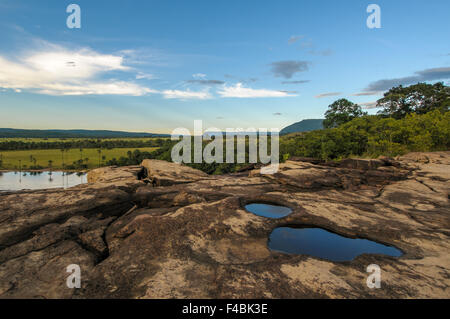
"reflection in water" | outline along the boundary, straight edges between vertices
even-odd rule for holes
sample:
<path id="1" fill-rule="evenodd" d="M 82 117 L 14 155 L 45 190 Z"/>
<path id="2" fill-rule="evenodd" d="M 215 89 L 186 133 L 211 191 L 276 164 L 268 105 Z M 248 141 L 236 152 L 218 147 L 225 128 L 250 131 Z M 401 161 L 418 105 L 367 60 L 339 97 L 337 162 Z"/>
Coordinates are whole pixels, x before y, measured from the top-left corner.
<path id="1" fill-rule="evenodd" d="M 402 255 L 401 251 L 394 247 L 388 246 L 372 241 L 364 239 L 357 239 L 347 238 L 327 231 L 319 228 L 303 228 L 281 227 L 275 229 L 270 236 L 269 245 L 270 250 L 293 254 L 302 254 L 327 259 L 333 261 L 349 261 L 362 254 L 382 254 L 390 256 L 398 257 Z"/>
<path id="2" fill-rule="evenodd" d="M 266 204 L 258 203 L 252 203 L 254 204 L 249 204 L 245 206 L 245 209 L 250 212 L 256 215 L 269 218 L 277 219 L 285 217 L 292 213 L 292 211 L 290 208 L 282 206 L 278 206 Z"/>
<path id="3" fill-rule="evenodd" d="M 0 191 L 15 191 L 29 189 L 28 190 L 54 188 L 67 188 L 86 183 L 87 181 L 87 175 L 84 173 L 76 173 L 76 174 L 57 171 L 53 172 L 8 172 L 0 174 Z"/>

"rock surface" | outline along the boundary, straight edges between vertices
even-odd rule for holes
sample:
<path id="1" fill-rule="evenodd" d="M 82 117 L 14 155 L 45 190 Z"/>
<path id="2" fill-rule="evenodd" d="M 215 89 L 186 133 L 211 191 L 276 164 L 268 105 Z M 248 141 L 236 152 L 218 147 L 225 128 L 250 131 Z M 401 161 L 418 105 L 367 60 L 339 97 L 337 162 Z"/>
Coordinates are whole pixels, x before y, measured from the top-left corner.
<path id="1" fill-rule="evenodd" d="M 207 174 L 201 171 L 185 166 L 174 163 L 170 163 L 165 161 L 157 160 L 144 160 L 141 164 L 145 171 L 145 175 L 147 175 L 149 179 L 153 186 L 167 186 L 171 185 L 178 184 L 188 183 L 208 178 Z"/>
<path id="2" fill-rule="evenodd" d="M 260 170 L 221 176 L 211 176 L 187 167 L 160 161 L 145 160 L 141 167 L 103 168 L 89 172 L 88 184 L 65 190 L 47 190 L 0 194 L 0 298 L 410 298 L 450 298 L 450 227 L 449 204 L 450 152 L 412 153 L 395 159 L 349 160 L 336 164 L 294 160 L 282 164 L 276 175 L 260 175 Z M 320 227 L 349 237 L 360 237 L 395 246 L 405 254 L 398 258 L 379 255 L 362 255 L 349 262 L 333 262 L 305 255 L 290 255 L 269 251 L 267 244 L 270 233 L 276 226 L 293 225 Z M 248 203 L 261 201 L 287 206 L 294 210 L 290 216 L 277 220 L 260 217 L 247 212 L 243 207 Z M 66 267 L 73 264 L 81 266 L 82 289 L 68 289 Z M 366 284 L 369 264 L 377 264 L 382 268 L 381 289 L 369 289 Z"/>

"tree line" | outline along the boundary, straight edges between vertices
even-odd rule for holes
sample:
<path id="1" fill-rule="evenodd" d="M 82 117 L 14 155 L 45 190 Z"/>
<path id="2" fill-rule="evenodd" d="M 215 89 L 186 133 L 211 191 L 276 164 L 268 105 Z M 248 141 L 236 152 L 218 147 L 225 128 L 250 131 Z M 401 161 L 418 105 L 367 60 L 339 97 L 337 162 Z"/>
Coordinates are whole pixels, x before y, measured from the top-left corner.
<path id="1" fill-rule="evenodd" d="M 324 129 L 288 137 L 280 144 L 280 151 L 285 157 L 294 156 L 302 156 L 320 158 L 326 160 L 333 160 L 351 156 L 359 156 L 374 157 L 382 155 L 393 156 L 413 151 L 437 151 L 450 149 L 450 87 L 439 82 L 434 84 L 420 83 L 406 87 L 400 86 L 391 88 L 382 98 L 377 101 L 377 106 L 381 108 L 377 115 L 368 115 L 359 105 L 345 99 L 340 99 L 329 106 L 325 114 Z"/>
<path id="2" fill-rule="evenodd" d="M 315 131 L 292 134 L 280 137 L 280 163 L 293 156 L 310 157 L 326 160 L 339 160 L 346 157 L 357 156 L 361 157 L 394 156 L 413 151 L 441 151 L 450 149 L 450 88 L 440 82 L 435 84 L 420 83 L 406 87 L 401 86 L 395 87 L 386 92 L 382 98 L 377 101 L 377 106 L 381 108 L 377 115 L 369 115 L 357 104 L 345 99 L 338 100 L 331 104 L 325 114 L 324 129 Z M 103 148 L 114 147 L 160 147 L 153 152 L 129 151 L 126 156 L 105 161 L 99 152 L 99 165 L 116 166 L 138 165 L 145 159 L 155 159 L 171 161 L 171 149 L 178 142 L 168 139 L 153 139 L 149 140 L 85 140 L 65 142 L 58 147 L 50 147 L 64 149 L 80 147 L 80 150 L 87 145 L 97 148 L 102 144 Z M 210 174 L 223 174 L 237 171 L 249 164 L 214 163 L 186 164 Z M 87 167 L 88 160 L 80 156 L 80 160 L 65 168 L 82 168 Z M 76 143 L 84 143 L 82 147 L 76 146 Z"/>
<path id="3" fill-rule="evenodd" d="M 377 101 L 376 106 L 382 108 L 377 114 L 382 118 L 386 118 L 401 119 L 410 114 L 416 114 L 418 115 L 425 114 L 431 111 L 436 110 L 442 113 L 449 111 L 450 103 L 450 87 L 441 82 L 433 84 L 420 83 L 406 87 L 400 86 L 391 88 L 388 92 L 384 93 L 384 97 Z M 325 128 L 335 128 L 352 120 L 359 117 L 365 116 L 368 114 L 362 111 L 362 107 L 346 99 L 340 99 L 331 104 L 325 114 L 325 119 L 323 123 Z"/>
<path id="4" fill-rule="evenodd" d="M 325 114 L 324 129 L 310 132 L 298 133 L 280 137 L 280 163 L 293 156 L 310 157 L 326 160 L 338 160 L 350 156 L 376 157 L 381 155 L 394 156 L 413 151 L 441 151 L 450 149 L 450 88 L 441 82 L 434 84 L 419 83 L 408 87 L 399 86 L 391 89 L 377 102 L 377 106 L 381 108 L 377 115 L 369 115 L 357 104 L 345 99 L 338 100 L 331 104 Z M 171 161 L 171 149 L 176 142 L 168 140 L 158 150 L 150 153 L 136 151 L 128 153 L 128 157 L 123 157 L 109 161 L 106 165 L 138 165 L 143 159 L 150 158 Z M 249 164 L 212 163 L 186 164 L 210 174 L 223 174 L 237 171 Z"/>
<path id="5" fill-rule="evenodd" d="M 152 138 L 148 139 L 125 140 L 119 139 L 86 139 L 62 141 L 30 141 L 10 140 L 0 141 L 0 151 L 17 150 L 34 150 L 57 149 L 70 149 L 89 148 L 102 149 L 125 148 L 135 148 L 158 147 L 164 144 L 165 139 L 159 138 L 155 139 Z"/>

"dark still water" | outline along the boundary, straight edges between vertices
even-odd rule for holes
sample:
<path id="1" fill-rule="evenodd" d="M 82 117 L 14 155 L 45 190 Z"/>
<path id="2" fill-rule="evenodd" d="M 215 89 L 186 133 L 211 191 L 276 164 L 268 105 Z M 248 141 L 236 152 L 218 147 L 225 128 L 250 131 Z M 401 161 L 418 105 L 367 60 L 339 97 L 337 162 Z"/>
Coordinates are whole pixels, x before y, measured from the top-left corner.
<path id="1" fill-rule="evenodd" d="M 9 191 L 30 190 L 54 188 L 67 188 L 86 183 L 87 181 L 87 175 L 84 173 L 68 173 L 55 171 L 53 172 L 12 172 L 0 173 L 0 191 Z"/>
<path id="2" fill-rule="evenodd" d="M 245 206 L 245 209 L 250 212 L 256 215 L 269 218 L 277 219 L 285 217 L 292 213 L 292 209 L 288 208 L 289 207 L 271 205 L 267 204 L 258 203 L 254 203 Z"/>
<path id="3" fill-rule="evenodd" d="M 269 248 L 274 251 L 284 252 L 284 253 L 308 255 L 334 261 L 350 261 L 362 254 L 380 254 L 397 257 L 401 256 L 402 252 L 398 249 L 394 247 L 388 246 L 365 239 L 357 239 L 347 238 L 327 231 L 319 228 L 301 228 L 281 227 L 275 229 L 272 233 L 269 240 Z"/>

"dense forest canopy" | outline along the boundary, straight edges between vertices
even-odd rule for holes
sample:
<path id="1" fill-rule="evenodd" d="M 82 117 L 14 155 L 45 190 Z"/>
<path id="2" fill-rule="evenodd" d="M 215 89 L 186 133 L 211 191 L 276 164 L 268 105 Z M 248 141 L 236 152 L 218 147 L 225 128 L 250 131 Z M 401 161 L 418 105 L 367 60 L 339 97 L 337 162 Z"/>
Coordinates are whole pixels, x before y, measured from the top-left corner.
<path id="1" fill-rule="evenodd" d="M 344 99 L 339 100 L 330 105 L 326 113 L 326 119 L 323 124 L 328 129 L 306 133 L 299 136 L 288 137 L 280 143 L 281 147 L 280 154 L 312 157 L 324 159 L 338 159 L 350 156 L 360 156 L 373 157 L 381 155 L 393 156 L 411 151 L 427 151 L 448 150 L 450 146 L 450 88 L 439 81 L 435 84 L 420 83 L 406 87 L 400 86 L 390 89 L 382 98 L 377 101 L 377 105 L 383 108 L 377 115 L 368 115 L 362 111 L 359 105 Z"/>
<path id="2" fill-rule="evenodd" d="M 450 149 L 450 112 L 442 112 L 435 110 L 422 115 L 415 113 L 408 114 L 402 119 L 387 118 L 375 115 L 368 115 L 354 119 L 336 128 L 315 131 L 295 136 L 287 137 L 280 141 L 280 154 L 288 154 L 288 156 L 298 156 L 313 157 L 328 160 L 354 156 L 375 157 L 382 155 L 391 156 L 399 155 L 412 151 L 438 151 Z"/>

